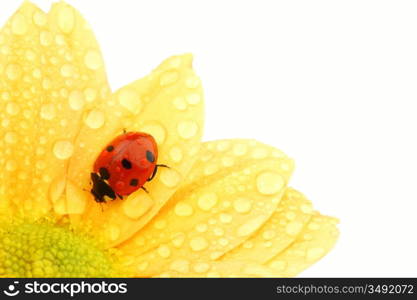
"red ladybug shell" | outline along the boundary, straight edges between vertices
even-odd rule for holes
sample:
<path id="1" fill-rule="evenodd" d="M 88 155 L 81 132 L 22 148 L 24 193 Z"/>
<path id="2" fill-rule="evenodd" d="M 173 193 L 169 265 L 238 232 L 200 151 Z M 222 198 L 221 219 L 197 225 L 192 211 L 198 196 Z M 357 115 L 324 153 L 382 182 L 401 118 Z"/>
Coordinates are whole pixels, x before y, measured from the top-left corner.
<path id="1" fill-rule="evenodd" d="M 139 132 L 128 132 L 117 137 L 104 148 L 98 157 L 94 165 L 94 174 L 91 174 L 94 186 L 92 192 L 98 202 L 104 202 L 103 197 L 103 193 L 101 190 L 97 191 L 96 185 L 99 183 L 108 187 L 118 196 L 127 196 L 139 189 L 152 177 L 155 169 L 158 156 L 157 144 L 152 136 L 148 134 Z M 110 198 L 116 198 L 111 195 Z M 102 182 L 95 182 L 98 180 Z"/>

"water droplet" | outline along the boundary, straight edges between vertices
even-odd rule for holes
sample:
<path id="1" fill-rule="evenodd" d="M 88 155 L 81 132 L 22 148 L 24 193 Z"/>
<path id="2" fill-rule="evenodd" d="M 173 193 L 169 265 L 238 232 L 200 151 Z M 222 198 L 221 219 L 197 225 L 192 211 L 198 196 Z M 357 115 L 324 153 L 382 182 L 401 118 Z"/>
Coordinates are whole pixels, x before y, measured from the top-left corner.
<path id="1" fill-rule="evenodd" d="M 154 202 L 152 198 L 146 193 L 137 193 L 139 194 L 129 196 L 123 201 L 122 208 L 123 211 L 126 216 L 132 219 L 138 219 L 151 209 L 154 204 Z"/>
<path id="2" fill-rule="evenodd" d="M 13 144 L 17 143 L 18 139 L 18 137 L 16 133 L 12 132 L 7 132 L 4 137 L 5 142 L 9 144 Z"/>
<path id="3" fill-rule="evenodd" d="M 91 88 L 86 88 L 84 91 L 85 98 L 87 102 L 92 102 L 96 99 L 97 93 L 97 91 L 95 89 Z"/>
<path id="4" fill-rule="evenodd" d="M 186 260 L 182 259 L 178 259 L 178 260 L 173 261 L 170 266 L 170 269 L 177 272 L 182 273 L 188 273 L 189 271 L 190 262 Z"/>
<path id="5" fill-rule="evenodd" d="M 27 23 L 24 16 L 21 14 L 19 13 L 15 15 L 14 16 L 11 22 L 11 29 L 12 33 L 18 35 L 22 35 L 26 33 L 27 31 Z"/>
<path id="6" fill-rule="evenodd" d="M 175 163 L 179 163 L 182 159 L 183 157 L 182 150 L 178 147 L 172 147 L 169 152 L 169 154 L 171 158 Z"/>
<path id="7" fill-rule="evenodd" d="M 271 195 L 281 191 L 285 184 L 284 180 L 280 174 L 275 172 L 270 171 L 266 171 L 259 174 L 256 179 L 256 184 L 258 191 L 262 194 L 267 195 Z"/>
<path id="8" fill-rule="evenodd" d="M 252 202 L 249 200 L 245 198 L 238 198 L 233 202 L 233 206 L 236 212 L 241 213 L 247 213 L 251 210 L 252 206 Z"/>
<path id="9" fill-rule="evenodd" d="M 207 193 L 200 196 L 197 203 L 198 203 L 199 208 L 203 210 L 204 211 L 208 211 L 210 210 L 217 204 L 218 198 L 216 194 L 217 193 L 212 192 L 211 193 Z"/>
<path id="10" fill-rule="evenodd" d="M 61 68 L 61 70 L 60 70 L 63 77 L 70 77 L 74 75 L 74 67 L 72 65 L 68 64 L 64 64 Z"/>
<path id="11" fill-rule="evenodd" d="M 314 247 L 316 248 L 312 248 L 308 250 L 307 251 L 306 255 L 306 259 L 309 263 L 310 262 L 314 261 L 320 258 L 325 252 L 325 251 L 323 248 L 319 247 Z"/>
<path id="12" fill-rule="evenodd" d="M 104 113 L 96 109 L 93 109 L 88 113 L 86 118 L 85 120 L 85 124 L 89 127 L 93 129 L 97 129 L 103 126 L 103 125 L 105 121 L 105 117 Z"/>
<path id="13" fill-rule="evenodd" d="M 224 247 L 228 245 L 229 244 L 229 240 L 225 238 L 220 238 L 218 241 L 220 245 Z"/>
<path id="14" fill-rule="evenodd" d="M 7 128 L 10 124 L 10 120 L 8 119 L 3 119 L 1 123 L 2 125 L 2 127 Z"/>
<path id="15" fill-rule="evenodd" d="M 266 149 L 262 148 L 255 148 L 252 153 L 252 158 L 259 159 L 265 158 L 267 155 L 267 153 Z"/>
<path id="16" fill-rule="evenodd" d="M 33 21 L 37 26 L 41 27 L 45 26 L 47 22 L 47 18 L 46 14 L 42 11 L 36 11 L 33 15 Z"/>
<path id="17" fill-rule="evenodd" d="M 9 79 L 13 81 L 18 79 L 21 77 L 22 71 L 20 65 L 16 64 L 8 64 L 6 68 L 6 75 Z"/>
<path id="18" fill-rule="evenodd" d="M 180 136 L 181 137 L 185 139 L 189 139 L 193 137 L 197 134 L 198 128 L 198 126 L 196 122 L 191 120 L 186 120 L 188 121 L 181 121 L 178 125 L 177 129 Z"/>
<path id="19" fill-rule="evenodd" d="M 58 25 L 61 31 L 68 34 L 69 33 L 73 30 L 75 22 L 75 19 L 73 9 L 69 6 L 61 6 L 59 11 L 58 12 L 57 16 L 58 20 Z"/>
<path id="20" fill-rule="evenodd" d="M 301 211 L 306 214 L 310 214 L 313 213 L 313 209 L 311 204 L 305 204 L 301 206 Z"/>
<path id="21" fill-rule="evenodd" d="M 114 241 L 118 239 L 120 235 L 120 228 L 117 226 L 113 225 L 109 225 L 107 228 L 107 235 L 111 241 Z"/>
<path id="22" fill-rule="evenodd" d="M 157 253 L 163 258 L 168 258 L 171 254 L 171 249 L 166 245 L 162 245 L 157 249 Z"/>
<path id="23" fill-rule="evenodd" d="M 137 268 L 139 272 L 142 272 L 146 270 L 149 266 L 149 262 L 145 261 L 146 262 L 142 262 L 137 265 Z"/>
<path id="24" fill-rule="evenodd" d="M 196 105 L 197 104 L 201 101 L 201 97 L 200 95 L 195 93 L 196 94 L 191 94 L 187 96 L 187 102 L 192 105 Z"/>
<path id="25" fill-rule="evenodd" d="M 223 157 L 222 158 L 222 163 L 224 167 L 228 167 L 233 166 L 234 162 L 234 159 L 231 157 L 225 156 Z"/>
<path id="26" fill-rule="evenodd" d="M 84 61 L 87 67 L 88 68 L 92 70 L 97 70 L 102 67 L 103 63 L 103 61 L 101 55 L 98 51 L 94 50 L 89 50 L 86 54 L 84 58 Z"/>
<path id="27" fill-rule="evenodd" d="M 40 114 L 41 118 L 48 120 L 52 120 L 55 117 L 56 113 L 54 104 L 50 103 L 51 104 L 46 104 L 42 105 L 41 109 L 40 110 Z"/>
<path id="28" fill-rule="evenodd" d="M 290 211 L 285 214 L 285 215 L 288 220 L 294 220 L 296 218 L 296 214 L 293 212 Z"/>
<path id="29" fill-rule="evenodd" d="M 42 77 L 42 74 L 40 69 L 37 68 L 33 70 L 32 74 L 34 78 L 39 79 Z"/>
<path id="30" fill-rule="evenodd" d="M 196 226 L 196 230 L 201 233 L 203 233 L 207 231 L 208 227 L 208 225 L 206 224 L 203 223 L 199 224 Z"/>
<path id="31" fill-rule="evenodd" d="M 259 228 L 265 221 L 265 217 L 263 216 L 259 216 L 250 220 L 244 224 L 240 226 L 237 230 L 237 235 L 240 237 L 247 236 L 249 235 Z"/>
<path id="32" fill-rule="evenodd" d="M 231 223 L 232 219 L 232 216 L 229 214 L 222 213 L 219 218 L 222 223 Z"/>
<path id="33" fill-rule="evenodd" d="M 181 175 L 175 170 L 171 168 L 164 168 L 161 173 L 160 175 L 160 179 L 162 183 L 166 186 L 170 188 L 176 187 L 179 183 L 181 179 Z"/>
<path id="34" fill-rule="evenodd" d="M 199 87 L 200 83 L 200 79 L 196 76 L 191 76 L 187 78 L 185 82 L 186 87 L 191 88 L 189 89 L 194 89 L 198 87 Z"/>
<path id="35" fill-rule="evenodd" d="M 213 229 L 213 231 L 214 235 L 218 236 L 222 236 L 224 235 L 224 231 L 221 227 L 217 227 Z"/>
<path id="36" fill-rule="evenodd" d="M 238 144 L 234 145 L 233 149 L 233 153 L 238 156 L 242 156 L 243 155 L 247 152 L 247 145 L 243 144 Z"/>
<path id="37" fill-rule="evenodd" d="M 302 224 L 298 222 L 292 222 L 288 224 L 287 223 L 286 229 L 286 233 L 289 235 L 295 236 L 296 235 L 300 232 L 302 228 Z"/>
<path id="38" fill-rule="evenodd" d="M 72 109 L 77 111 L 82 109 L 84 105 L 84 95 L 82 92 L 78 91 L 72 91 L 69 95 L 68 102 L 69 100 L 69 105 Z"/>
<path id="39" fill-rule="evenodd" d="M 45 47 L 50 45 L 51 44 L 53 39 L 52 34 L 48 31 L 42 31 L 40 34 L 39 38 L 40 40 L 40 44 Z M 51 61 L 52 63 L 54 62 L 52 61 Z"/>
<path id="40" fill-rule="evenodd" d="M 120 104 L 130 112 L 133 114 L 138 114 L 141 110 L 143 105 L 139 95 L 138 94 L 135 90 L 128 88 L 123 88 L 118 94 L 118 100 Z"/>
<path id="41" fill-rule="evenodd" d="M 17 168 L 17 163 L 13 160 L 8 160 L 6 163 L 6 170 L 11 172 L 16 170 Z"/>
<path id="42" fill-rule="evenodd" d="M 206 239 L 202 237 L 196 237 L 190 240 L 190 246 L 193 251 L 201 251 L 207 248 L 208 247 L 208 243 Z"/>
<path id="43" fill-rule="evenodd" d="M 155 139 L 159 147 L 164 143 L 166 136 L 166 131 L 163 126 L 156 122 L 156 121 L 154 122 L 148 123 L 141 127 L 141 131 L 149 134 L 153 136 Z"/>
<path id="44" fill-rule="evenodd" d="M 6 107 L 6 112 L 11 115 L 17 115 L 19 113 L 20 109 L 20 107 L 14 102 L 9 102 Z"/>
<path id="45" fill-rule="evenodd" d="M 194 271 L 197 273 L 204 273 L 208 271 L 209 271 L 210 267 L 211 266 L 207 263 L 201 262 L 196 263 L 193 267 Z"/>
<path id="46" fill-rule="evenodd" d="M 178 96 L 173 99 L 173 104 L 175 108 L 181 111 L 183 111 L 187 109 L 187 104 L 183 97 L 182 96 Z"/>
<path id="47" fill-rule="evenodd" d="M 65 160 L 71 157 L 73 153 L 74 149 L 74 148 L 73 144 L 69 141 L 65 140 L 61 140 L 56 142 L 53 147 L 53 152 L 56 157 L 61 160 Z"/>
<path id="48" fill-rule="evenodd" d="M 167 221 L 163 219 L 164 220 L 161 220 L 155 221 L 154 225 L 154 229 L 155 228 L 159 230 L 161 230 L 165 228 L 167 224 Z"/>
<path id="49" fill-rule="evenodd" d="M 169 85 L 174 83 L 178 80 L 179 76 L 177 71 L 168 71 L 163 74 L 162 75 L 160 79 L 160 85 L 163 86 Z"/>
<path id="50" fill-rule="evenodd" d="M 175 235 L 172 241 L 173 245 L 178 248 L 182 246 L 185 240 L 185 234 L 181 233 L 179 233 Z"/>
<path id="51" fill-rule="evenodd" d="M 193 210 L 192 206 L 187 203 L 182 202 L 178 202 L 180 203 L 177 203 L 174 210 L 177 215 L 183 217 L 190 216 L 192 215 L 194 210 Z"/>

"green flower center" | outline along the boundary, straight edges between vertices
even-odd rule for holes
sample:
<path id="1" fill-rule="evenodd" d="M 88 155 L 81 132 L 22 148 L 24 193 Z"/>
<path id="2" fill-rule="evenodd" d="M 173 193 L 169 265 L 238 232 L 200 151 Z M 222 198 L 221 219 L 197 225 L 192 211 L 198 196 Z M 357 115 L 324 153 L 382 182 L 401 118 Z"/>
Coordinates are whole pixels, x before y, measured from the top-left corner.
<path id="1" fill-rule="evenodd" d="M 72 230 L 66 226 L 59 225 L 46 222 L 26 223 L 0 225 L 0 277 L 111 277 L 114 273 L 114 263 L 113 258 L 110 252 L 105 250 L 96 242 L 84 234 Z"/>

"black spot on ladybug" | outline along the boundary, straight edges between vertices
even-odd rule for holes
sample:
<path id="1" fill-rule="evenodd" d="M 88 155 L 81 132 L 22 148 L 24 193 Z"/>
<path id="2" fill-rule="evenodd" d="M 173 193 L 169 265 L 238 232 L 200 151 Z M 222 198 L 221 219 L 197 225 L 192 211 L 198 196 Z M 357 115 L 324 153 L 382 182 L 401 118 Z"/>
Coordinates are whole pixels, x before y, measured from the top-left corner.
<path id="1" fill-rule="evenodd" d="M 130 169 L 132 168 L 132 164 L 129 160 L 125 159 L 123 159 L 122 162 L 122 166 L 126 169 Z"/>
<path id="2" fill-rule="evenodd" d="M 102 179 L 107 180 L 110 178 L 110 174 L 108 170 L 105 168 L 103 167 L 99 169 L 100 177 L 101 175 Z"/>
<path id="3" fill-rule="evenodd" d="M 146 157 L 149 162 L 153 163 L 155 160 L 154 154 L 150 151 L 148 151 L 150 150 L 146 151 Z"/>
<path id="4" fill-rule="evenodd" d="M 131 180 L 130 183 L 131 186 L 137 186 L 138 184 L 138 179 L 135 178 Z"/>
<path id="5" fill-rule="evenodd" d="M 106 148 L 106 149 L 108 152 L 112 152 L 114 150 L 114 146 L 111 145 Z"/>

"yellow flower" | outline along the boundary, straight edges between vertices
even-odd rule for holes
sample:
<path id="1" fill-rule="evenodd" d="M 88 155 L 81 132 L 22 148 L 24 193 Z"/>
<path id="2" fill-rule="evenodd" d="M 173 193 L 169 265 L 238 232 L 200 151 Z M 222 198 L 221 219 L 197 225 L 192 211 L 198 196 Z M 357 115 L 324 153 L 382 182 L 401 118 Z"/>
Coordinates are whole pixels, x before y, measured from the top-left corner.
<path id="1" fill-rule="evenodd" d="M 294 276 L 324 256 L 332 247 L 337 239 L 336 219 L 318 214 L 302 194 L 287 186 L 294 162 L 281 151 L 252 140 L 224 140 L 201 143 L 204 116 L 203 95 L 200 81 L 192 69 L 192 56 L 187 54 L 168 58 L 148 76 L 112 93 L 109 88 L 99 47 L 87 23 L 75 9 L 63 2 L 55 3 L 48 14 L 26 1 L 5 25 L 0 34 L 0 276 L 22 277 L 31 276 L 50 277 L 143 276 L 223 276 Z M 118 199 L 101 205 L 91 195 L 90 171 L 101 149 L 124 129 L 145 132 L 155 136 L 159 150 L 159 161 L 171 167 L 158 170 L 156 178 L 145 185 L 149 193 L 139 190 L 123 200 Z"/>

